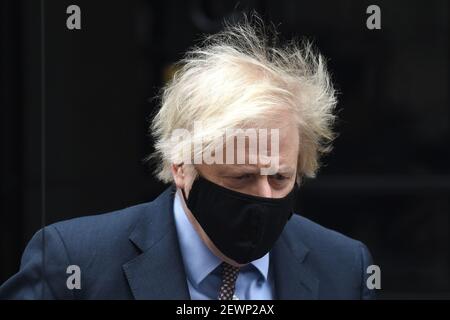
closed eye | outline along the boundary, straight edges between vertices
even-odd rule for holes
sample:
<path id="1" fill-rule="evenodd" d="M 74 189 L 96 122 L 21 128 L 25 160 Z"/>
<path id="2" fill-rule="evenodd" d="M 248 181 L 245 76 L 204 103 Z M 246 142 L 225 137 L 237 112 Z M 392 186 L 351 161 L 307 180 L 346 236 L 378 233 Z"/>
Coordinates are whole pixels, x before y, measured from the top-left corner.
<path id="1" fill-rule="evenodd" d="M 290 178 L 281 174 L 276 174 L 272 176 L 277 180 L 281 180 L 279 181 L 285 180 Z"/>
<path id="2" fill-rule="evenodd" d="M 233 179 L 239 180 L 243 180 L 251 178 L 253 176 L 250 174 L 244 174 L 242 175 L 233 177 Z"/>

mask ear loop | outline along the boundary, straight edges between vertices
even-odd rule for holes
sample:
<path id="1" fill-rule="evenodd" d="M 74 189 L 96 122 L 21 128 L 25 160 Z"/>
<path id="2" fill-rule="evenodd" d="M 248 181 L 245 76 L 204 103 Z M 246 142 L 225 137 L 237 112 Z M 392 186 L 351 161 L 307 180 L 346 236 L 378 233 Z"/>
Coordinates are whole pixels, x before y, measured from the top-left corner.
<path id="1" fill-rule="evenodd" d="M 186 197 L 184 189 L 180 188 L 181 190 L 182 195 L 185 202 L 187 203 L 187 197 Z"/>
<path id="2" fill-rule="evenodd" d="M 297 171 L 295 175 L 296 177 L 293 188 L 292 192 L 294 193 L 293 198 L 293 203 L 290 215 L 289 216 L 288 220 L 290 220 L 294 213 L 294 205 L 296 198 L 297 200 L 297 195 L 299 191 L 301 182 L 301 177 L 297 179 Z"/>
<path id="3" fill-rule="evenodd" d="M 187 204 L 188 199 L 187 198 L 185 192 L 183 188 L 180 188 L 183 198 L 186 204 Z M 194 179 L 194 180 L 191 186 L 191 191 L 192 189 L 192 187 L 199 178 L 203 178 L 198 174 Z"/>

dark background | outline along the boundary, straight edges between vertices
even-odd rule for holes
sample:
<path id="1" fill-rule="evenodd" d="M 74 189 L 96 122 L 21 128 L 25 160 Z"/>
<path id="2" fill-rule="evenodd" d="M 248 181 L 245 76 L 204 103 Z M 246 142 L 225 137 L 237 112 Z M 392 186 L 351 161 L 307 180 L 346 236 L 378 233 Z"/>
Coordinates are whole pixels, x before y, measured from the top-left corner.
<path id="1" fill-rule="evenodd" d="M 22 251 L 31 237 L 42 225 L 74 217 L 104 212 L 151 200 L 166 187 L 152 178 L 152 171 L 141 161 L 152 149 L 152 142 L 147 135 L 148 122 L 157 105 L 153 98 L 170 74 L 170 67 L 201 34 L 218 32 L 223 18 L 237 16 L 240 11 L 255 9 L 266 19 L 278 25 L 283 38 L 307 36 L 329 60 L 329 66 L 339 91 L 339 137 L 318 178 L 305 183 L 298 204 L 299 213 L 309 218 L 364 242 L 370 249 L 382 272 L 381 298 L 450 298 L 450 158 L 449 63 L 449 5 L 446 0 L 412 1 L 290 1 L 286 0 L 268 1 L 159 1 L 139 0 L 117 1 L 45 0 L 44 68 L 43 68 L 40 0 L 2 0 L 1 5 L 0 67 L 1 83 L 1 149 L 0 284 L 17 271 Z M 366 29 L 366 7 L 375 3 L 381 7 L 382 30 Z M 66 29 L 66 7 L 72 4 L 81 6 L 82 30 Z M 41 75 L 45 70 L 45 113 L 42 108 Z M 45 216 L 42 211 L 42 183 L 45 187 Z"/>

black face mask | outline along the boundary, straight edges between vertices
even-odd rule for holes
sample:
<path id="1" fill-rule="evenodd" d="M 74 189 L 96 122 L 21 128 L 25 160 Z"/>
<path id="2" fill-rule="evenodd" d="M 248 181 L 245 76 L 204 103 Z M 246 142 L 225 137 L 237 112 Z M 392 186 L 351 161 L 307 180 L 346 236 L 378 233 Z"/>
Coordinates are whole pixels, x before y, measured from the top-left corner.
<path id="1" fill-rule="evenodd" d="M 246 264 L 263 256 L 272 248 L 293 213 L 294 202 L 297 185 L 295 185 L 288 195 L 283 198 L 268 198 L 249 195 L 237 192 L 226 188 L 200 177 L 194 182 L 188 199 L 185 199 L 187 206 L 210 239 L 219 250 L 227 257 L 240 264 Z"/>

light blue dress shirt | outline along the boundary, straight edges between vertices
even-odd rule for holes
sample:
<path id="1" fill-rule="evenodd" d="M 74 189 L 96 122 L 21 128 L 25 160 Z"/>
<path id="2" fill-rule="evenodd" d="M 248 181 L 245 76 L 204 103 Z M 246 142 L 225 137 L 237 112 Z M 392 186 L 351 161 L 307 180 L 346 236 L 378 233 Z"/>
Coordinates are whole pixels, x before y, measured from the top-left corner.
<path id="1" fill-rule="evenodd" d="M 187 282 L 190 295 L 192 300 L 206 300 L 217 299 L 221 283 L 221 270 L 220 265 L 222 261 L 209 250 L 195 230 L 185 213 L 180 197 L 179 191 L 177 191 L 174 198 L 174 209 L 175 223 L 181 252 L 187 277 Z M 251 263 L 241 268 L 236 282 L 235 295 L 239 300 L 268 300 L 273 299 L 273 278 L 269 269 L 269 253 L 259 259 L 251 262 Z"/>

